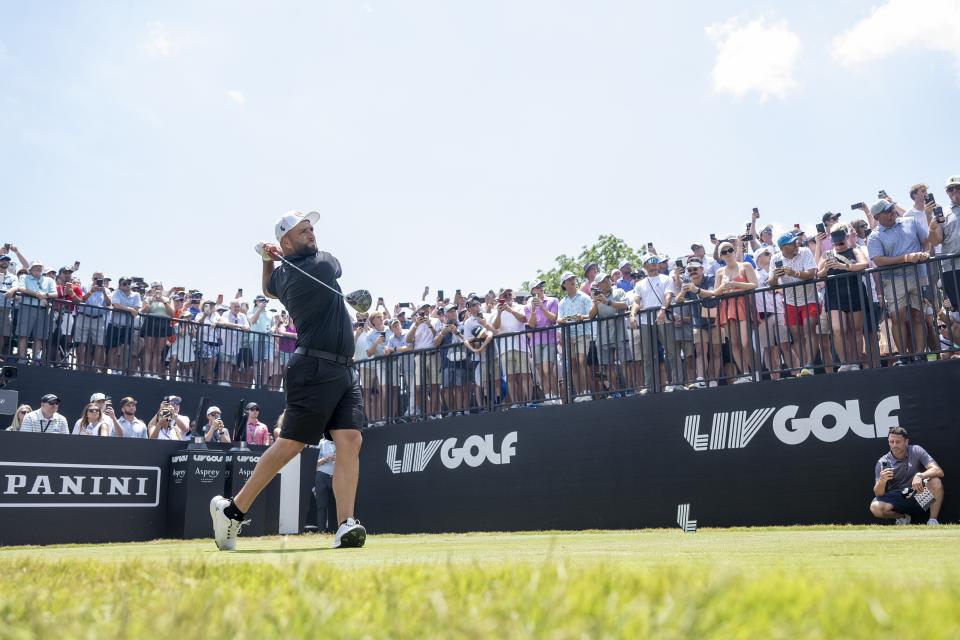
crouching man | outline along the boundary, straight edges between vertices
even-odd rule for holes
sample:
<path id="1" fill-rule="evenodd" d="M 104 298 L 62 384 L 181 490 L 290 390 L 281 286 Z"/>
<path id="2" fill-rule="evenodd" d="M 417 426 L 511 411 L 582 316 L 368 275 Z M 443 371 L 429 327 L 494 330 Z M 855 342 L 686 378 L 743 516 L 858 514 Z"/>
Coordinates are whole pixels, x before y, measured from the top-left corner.
<path id="1" fill-rule="evenodd" d="M 909 524 L 913 518 L 927 518 L 927 525 L 939 525 L 937 518 L 943 502 L 944 490 L 942 481 L 943 471 L 932 457 L 920 446 L 909 444 L 909 433 L 902 427 L 891 427 L 887 439 L 891 451 L 879 459 L 875 468 L 874 500 L 870 504 L 871 513 L 878 518 L 893 518 L 899 526 Z M 934 498 L 929 505 L 929 513 L 914 496 L 920 497 L 927 488 Z"/>

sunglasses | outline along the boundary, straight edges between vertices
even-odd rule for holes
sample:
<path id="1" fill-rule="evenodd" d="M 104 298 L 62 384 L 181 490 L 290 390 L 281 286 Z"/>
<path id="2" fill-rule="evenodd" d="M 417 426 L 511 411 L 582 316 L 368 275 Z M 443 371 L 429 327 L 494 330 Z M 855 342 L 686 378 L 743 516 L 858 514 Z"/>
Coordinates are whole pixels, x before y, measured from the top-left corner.
<path id="1" fill-rule="evenodd" d="M 938 329 L 944 330 L 942 329 L 947 329 L 947 325 L 943 324 L 939 324 L 938 327 Z"/>
<path id="2" fill-rule="evenodd" d="M 53 401 L 49 401 L 45 402 L 45 404 L 54 405 L 59 405 L 61 401 L 57 400 L 51 400 Z"/>
<path id="3" fill-rule="evenodd" d="M 952 185 L 948 187 L 947 186 L 946 191 L 947 193 L 951 193 L 954 191 L 960 190 L 960 185 Z"/>
<path id="4" fill-rule="evenodd" d="M 218 412 L 211 412 L 209 415 L 211 416 L 218 417 L 222 414 Z"/>
<path id="5" fill-rule="evenodd" d="M 695 267 L 693 268 L 688 268 L 687 271 L 688 274 L 695 274 L 700 271 L 700 267 Z"/>
<path id="6" fill-rule="evenodd" d="M 254 407 L 249 410 L 249 411 L 253 412 L 254 411 L 258 411 L 259 413 L 260 409 L 258 407 Z"/>
<path id="7" fill-rule="evenodd" d="M 91 408 L 86 411 L 88 412 L 92 412 L 101 413 L 101 410 L 98 408 Z"/>
<path id="8" fill-rule="evenodd" d="M 719 252 L 719 255 L 727 255 L 732 254 L 736 251 L 733 249 L 727 249 Z"/>

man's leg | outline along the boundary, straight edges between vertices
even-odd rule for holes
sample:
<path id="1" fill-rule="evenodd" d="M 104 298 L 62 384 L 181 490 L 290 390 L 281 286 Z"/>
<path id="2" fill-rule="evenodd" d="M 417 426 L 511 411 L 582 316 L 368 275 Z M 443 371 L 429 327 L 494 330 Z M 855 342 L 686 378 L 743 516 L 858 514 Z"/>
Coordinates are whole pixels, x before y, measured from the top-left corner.
<path id="1" fill-rule="evenodd" d="M 253 472 L 238 494 L 233 499 L 234 505 L 242 512 L 246 513 L 257 496 L 286 464 L 303 450 L 306 444 L 293 440 L 281 437 L 268 448 L 258 462 Z M 340 473 L 340 452 L 338 448 L 337 457 L 337 472 Z"/>
<path id="2" fill-rule="evenodd" d="M 929 517 L 937 520 L 942 506 L 944 494 L 944 489 L 943 484 L 940 478 L 931 478 L 927 483 L 927 487 L 934 496 L 935 500 L 930 506 Z"/>
<path id="3" fill-rule="evenodd" d="M 889 503 L 874 499 L 870 504 L 870 511 L 875 517 L 883 519 L 894 519 L 903 517 L 903 515 L 898 513 L 893 510 L 893 505 Z"/>
<path id="4" fill-rule="evenodd" d="M 354 508 L 359 475 L 359 453 L 362 441 L 362 436 L 360 430 L 350 429 L 330 429 L 330 435 L 336 447 L 336 467 L 333 479 L 333 489 L 336 500 L 338 523 L 343 523 L 349 518 L 354 517 Z"/>

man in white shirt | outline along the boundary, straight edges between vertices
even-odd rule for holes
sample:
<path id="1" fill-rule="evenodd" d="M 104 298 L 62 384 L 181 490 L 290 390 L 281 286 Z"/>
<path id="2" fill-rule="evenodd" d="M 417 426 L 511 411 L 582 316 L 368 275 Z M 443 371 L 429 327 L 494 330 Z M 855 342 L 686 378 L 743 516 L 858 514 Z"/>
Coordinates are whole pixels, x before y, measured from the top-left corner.
<path id="1" fill-rule="evenodd" d="M 69 434 L 70 430 L 65 417 L 58 413 L 60 401 L 55 394 L 46 394 L 41 399 L 40 408 L 27 414 L 22 420 L 20 430 L 22 432 L 49 433 Z"/>
<path id="2" fill-rule="evenodd" d="M 594 334 L 594 322 L 587 322 L 593 304 L 591 298 L 578 289 L 575 275 L 571 272 L 565 272 L 561 277 L 561 285 L 566 295 L 560 299 L 558 311 L 558 324 L 566 325 L 561 333 L 561 346 L 568 356 L 566 360 L 570 365 L 571 370 L 569 374 L 575 402 L 592 401 L 590 378 L 588 372 L 586 360 Z"/>
<path id="3" fill-rule="evenodd" d="M 214 370 L 220 355 L 220 331 L 217 327 L 220 320 L 220 314 L 215 310 L 216 304 L 212 301 L 205 301 L 200 312 L 195 316 L 194 321 L 202 326 L 199 330 L 199 346 L 201 365 L 201 377 L 209 384 L 215 384 Z"/>
<path id="4" fill-rule="evenodd" d="M 663 385 L 664 380 L 659 381 L 665 392 L 685 389 L 680 383 L 682 378 L 677 344 L 672 335 L 672 322 L 670 322 L 670 335 L 667 330 L 668 323 L 667 312 L 676 294 L 674 280 L 668 275 L 657 273 L 660 260 L 656 255 L 646 255 L 643 260 L 643 267 L 648 277 L 639 280 L 634 290 L 634 304 L 630 311 L 630 325 L 632 329 L 641 328 L 640 340 L 644 375 L 644 385 L 641 395 L 654 389 L 655 369 L 659 370 L 657 343 L 663 346 L 672 379 L 668 384 Z"/>
<path id="5" fill-rule="evenodd" d="M 440 404 L 440 363 L 434 345 L 434 339 L 442 328 L 442 323 L 438 320 L 429 316 L 430 304 L 422 304 L 418 310 L 413 323 L 404 340 L 413 347 L 414 352 L 432 350 L 426 353 L 415 353 L 415 397 L 417 406 L 424 408 L 424 415 L 429 419 L 439 418 Z"/>
<path id="6" fill-rule="evenodd" d="M 26 344 L 29 337 L 33 337 L 33 360 L 39 361 L 45 342 L 50 336 L 52 327 L 49 300 L 57 297 L 54 280 L 43 274 L 43 266 L 41 262 L 35 261 L 30 264 L 28 273 L 20 277 L 16 288 L 8 290 L 7 296 L 12 297 L 16 291 L 21 294 L 20 307 L 17 323 L 18 345 L 18 354 L 21 360 L 26 360 Z"/>
<path id="7" fill-rule="evenodd" d="M 221 363 L 221 386 L 228 386 L 232 383 L 239 384 L 240 378 L 238 371 L 237 355 L 241 344 L 241 332 L 250 330 L 250 325 L 246 315 L 242 313 L 240 300 L 231 300 L 228 311 L 220 316 L 217 322 L 218 326 L 225 329 L 221 334 L 223 338 L 223 357 Z"/>
<path id="8" fill-rule="evenodd" d="M 783 289 L 785 320 L 795 346 L 799 347 L 803 365 L 800 372 L 801 377 L 814 375 L 813 367 L 818 343 L 815 333 L 819 317 L 820 309 L 815 284 L 811 282 L 816 278 L 817 267 L 812 252 L 807 248 L 798 246 L 798 237 L 792 233 L 787 233 L 780 236 L 777 243 L 780 250 L 771 261 L 772 268 L 769 272 L 769 286 L 788 285 L 804 282 L 811 283 L 797 286 L 787 286 Z"/>
<path id="9" fill-rule="evenodd" d="M 496 340 L 500 354 L 500 365 L 506 376 L 508 399 L 512 409 L 528 402 L 530 398 L 530 379 L 531 367 L 528 358 L 528 348 L 526 330 L 526 316 L 524 308 L 514 303 L 512 289 L 504 288 L 498 298 L 495 317 L 492 325 L 497 334 Z"/>
<path id="10" fill-rule="evenodd" d="M 612 288 L 612 274 L 599 274 L 594 282 L 592 305 L 589 314 L 590 319 L 597 319 L 597 339 L 596 343 L 598 358 L 606 380 L 607 391 L 613 391 L 618 394 L 612 397 L 619 397 L 619 388 L 618 363 L 622 364 L 626 359 L 626 351 L 623 339 L 623 320 L 615 318 L 617 314 L 627 310 L 626 292 L 620 288 Z"/>
<path id="11" fill-rule="evenodd" d="M 111 297 L 111 307 L 113 311 L 110 314 L 105 338 L 106 346 L 110 354 L 110 367 L 119 370 L 126 370 L 128 363 L 128 359 L 123 356 L 123 351 L 129 347 L 133 338 L 133 329 L 142 304 L 142 300 L 140 294 L 132 290 L 132 278 L 124 277 L 119 280 L 118 288 Z M 137 368 L 135 354 L 130 357 L 129 367 L 135 372 Z"/>

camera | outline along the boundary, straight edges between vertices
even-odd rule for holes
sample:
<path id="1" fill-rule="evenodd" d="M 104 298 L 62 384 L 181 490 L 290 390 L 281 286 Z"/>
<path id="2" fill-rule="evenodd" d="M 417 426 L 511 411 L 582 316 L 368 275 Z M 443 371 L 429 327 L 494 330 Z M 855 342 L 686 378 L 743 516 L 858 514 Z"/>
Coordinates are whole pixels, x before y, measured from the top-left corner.
<path id="1" fill-rule="evenodd" d="M 427 313 L 422 311 L 417 313 L 417 317 L 421 319 L 423 319 L 427 317 Z"/>
<path id="2" fill-rule="evenodd" d="M 591 286 L 591 294 L 595 296 L 599 295 L 601 294 L 601 290 L 599 286 L 593 285 L 595 286 Z"/>
<path id="3" fill-rule="evenodd" d="M 94 285 L 100 287 L 104 286 L 103 285 L 103 278 L 96 278 L 98 279 L 94 279 Z"/>
<path id="4" fill-rule="evenodd" d="M 163 419 L 170 419 L 172 416 L 172 412 L 169 410 L 164 410 L 160 412 L 160 417 Z"/>
<path id="5" fill-rule="evenodd" d="M 783 261 L 778 259 L 779 260 L 775 260 L 774 264 L 776 269 L 782 269 L 784 265 Z"/>
<path id="6" fill-rule="evenodd" d="M 945 217 L 943 212 L 943 208 L 940 206 L 936 206 L 933 211 L 936 221 L 942 225 L 945 221 Z"/>

